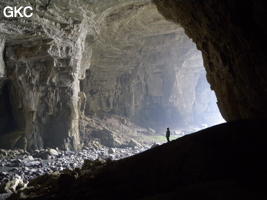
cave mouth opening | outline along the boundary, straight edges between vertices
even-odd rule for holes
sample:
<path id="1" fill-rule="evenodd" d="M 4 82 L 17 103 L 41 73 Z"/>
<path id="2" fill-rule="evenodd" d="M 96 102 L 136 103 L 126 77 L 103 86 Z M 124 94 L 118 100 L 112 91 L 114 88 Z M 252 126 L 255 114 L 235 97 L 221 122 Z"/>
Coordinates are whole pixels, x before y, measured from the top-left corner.
<path id="1" fill-rule="evenodd" d="M 176 75 L 177 78 L 175 82 L 176 87 L 171 95 L 171 99 L 174 98 L 173 104 L 177 106 L 180 116 L 174 119 L 174 132 L 180 133 L 184 134 L 193 133 L 202 129 L 210 127 L 215 125 L 220 124 L 225 122 L 221 114 L 217 104 L 217 98 L 215 92 L 212 90 L 210 85 L 207 80 L 207 76 L 205 68 L 203 65 L 203 58 L 201 52 L 197 50 L 195 45 L 192 41 L 193 47 L 185 57 L 185 60 L 182 64 Z M 196 52 L 191 55 L 190 51 Z M 176 123 L 179 126 L 175 126 Z M 181 127 L 179 124 L 180 121 Z"/>
<path id="2" fill-rule="evenodd" d="M 159 13 L 155 5 L 148 3 L 137 3 L 135 7 L 127 4 L 115 9 L 108 10 L 102 18 L 100 35 L 93 41 L 91 64 L 85 79 L 81 81 L 81 91 L 85 93 L 87 97 L 84 114 L 93 120 L 105 125 L 109 132 L 121 135 L 129 134 L 134 138 L 151 135 L 155 141 L 165 142 L 164 134 L 168 126 L 176 137 L 182 136 L 224 122 L 217 105 L 217 99 L 207 80 L 201 52 L 197 50 L 195 43 L 189 38 L 181 26 L 167 20 Z M 90 124 L 91 130 L 82 128 L 82 132 L 93 132 L 97 139 L 104 140 L 106 133 Z"/>
<path id="3" fill-rule="evenodd" d="M 207 76 L 203 61 L 202 53 L 197 49 L 195 43 L 183 33 L 179 32 L 175 37 L 183 37 L 183 39 L 173 40 L 170 49 L 161 49 L 154 61 L 158 61 L 149 66 L 150 72 L 146 73 L 147 77 L 146 82 L 146 92 L 142 107 L 137 114 L 137 118 L 132 119 L 140 126 L 155 130 L 156 135 L 165 135 L 166 129 L 168 126 L 170 128 L 174 139 L 212 126 L 220 124 L 225 122 L 221 114 L 217 104 L 217 97 L 207 80 Z M 150 53 L 146 52 L 143 56 L 146 57 Z"/>

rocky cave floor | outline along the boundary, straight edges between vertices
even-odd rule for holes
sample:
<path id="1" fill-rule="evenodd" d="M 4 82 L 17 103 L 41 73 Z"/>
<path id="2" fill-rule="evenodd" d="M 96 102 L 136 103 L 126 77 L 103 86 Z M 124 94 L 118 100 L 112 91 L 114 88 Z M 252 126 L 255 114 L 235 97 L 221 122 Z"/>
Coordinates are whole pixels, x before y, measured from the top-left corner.
<path id="1" fill-rule="evenodd" d="M 86 145 L 79 151 L 62 151 L 58 149 L 51 149 L 36 150 L 30 153 L 21 149 L 13 150 L 5 150 L 0 148 L 0 200 L 5 198 L 27 186 L 30 181 L 36 178 L 46 174 L 61 173 L 65 170 L 70 170 L 81 169 L 85 162 L 93 161 L 100 162 L 120 160 L 145 151 L 153 147 L 157 146 L 166 142 L 165 136 L 157 134 L 149 129 L 143 129 L 128 121 L 117 116 L 113 116 L 106 119 L 89 118 L 83 117 L 82 124 L 86 134 L 82 134 L 82 140 Z M 204 128 L 204 126 L 197 126 L 179 130 L 172 130 L 171 141 L 177 138 Z M 5 138 L 0 138 L 0 140 L 5 141 Z M 123 134 L 121 134 L 121 129 L 123 129 Z"/>
<path id="2" fill-rule="evenodd" d="M 66 169 L 60 172 L 56 172 L 38 177 L 30 181 L 26 188 L 22 188 L 10 196 L 9 194 L 4 194 L 0 197 L 4 199 L 8 197 L 12 200 L 25 199 L 45 200 L 56 199 L 67 199 L 71 200 L 78 199 L 107 200 L 105 199 L 151 200 L 166 199 L 164 200 L 185 199 L 219 199 L 225 199 L 229 200 L 240 199 L 266 199 L 266 187 L 263 183 L 267 177 L 266 170 L 267 166 L 266 161 L 266 131 L 262 131 L 266 125 L 266 121 L 245 121 L 227 123 L 216 126 L 194 133 L 155 147 L 135 155 L 119 160 L 86 160 L 81 168 L 76 168 L 73 170 Z M 17 181 L 10 184 L 17 189 L 24 186 Z M 50 150 L 50 154 L 55 152 Z"/>
<path id="3" fill-rule="evenodd" d="M 21 149 L 15 150 L 8 150 L 0 149 L 0 199 L 8 196 L 20 189 L 27 186 L 28 182 L 33 179 L 39 176 L 46 174 L 51 174 L 65 170 L 73 170 L 76 168 L 82 168 L 84 162 L 89 161 L 97 161 L 104 162 L 107 160 L 117 160 L 134 155 L 146 150 L 151 147 L 148 145 L 137 145 L 133 143 L 127 147 L 121 148 L 113 148 L 104 146 L 95 141 L 89 144 L 81 150 L 76 152 L 74 151 L 62 151 L 58 149 L 51 149 L 35 150 L 34 152 L 30 153 Z"/>

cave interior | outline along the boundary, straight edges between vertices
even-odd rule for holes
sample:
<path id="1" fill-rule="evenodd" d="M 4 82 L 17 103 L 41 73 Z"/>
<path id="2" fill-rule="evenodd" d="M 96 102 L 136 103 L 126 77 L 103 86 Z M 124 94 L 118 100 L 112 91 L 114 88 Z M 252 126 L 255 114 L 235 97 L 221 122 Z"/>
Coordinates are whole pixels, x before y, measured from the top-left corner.
<path id="1" fill-rule="evenodd" d="M 266 153 L 267 67 L 267 29 L 265 25 L 267 17 L 267 3 L 262 0 L 240 2 L 236 0 L 208 0 L 204 1 L 186 0 L 111 0 L 91 1 L 75 0 L 35 1 L 27 0 L 18 3 L 14 0 L 0 1 L 0 10 L 8 5 L 31 5 L 34 9 L 34 18 L 7 18 L 0 14 L 0 157 L 0 193 L 8 193 L 9 199 L 159 199 L 190 199 L 201 198 L 216 199 L 259 198 L 265 195 L 265 186 L 259 183 L 267 178 L 265 159 Z M 32 169 L 48 160 L 58 162 L 61 155 L 68 155 L 68 152 L 85 152 L 84 159 L 96 153 L 95 159 L 82 161 L 83 165 L 78 168 L 55 168 L 47 175 L 44 170 L 40 175 Z M 15 162 L 13 157 L 7 157 L 14 151 L 22 153 L 24 157 L 20 161 L 15 170 L 22 171 L 30 168 L 29 183 L 10 172 L 6 172 Z M 172 142 L 166 142 L 165 132 L 167 127 L 171 128 Z M 114 154 L 125 151 L 117 149 L 131 149 L 132 153 L 118 157 Z M 36 160 L 35 155 L 42 157 L 42 161 Z"/>

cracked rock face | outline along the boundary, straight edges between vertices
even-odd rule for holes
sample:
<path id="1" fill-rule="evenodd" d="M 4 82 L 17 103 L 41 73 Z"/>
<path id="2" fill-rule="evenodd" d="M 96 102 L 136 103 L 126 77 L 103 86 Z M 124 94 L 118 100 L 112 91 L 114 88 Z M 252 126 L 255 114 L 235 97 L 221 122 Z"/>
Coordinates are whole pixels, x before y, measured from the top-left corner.
<path id="1" fill-rule="evenodd" d="M 79 112 L 78 108 L 79 100 L 79 81 L 83 76 L 88 65 L 84 65 L 90 58 L 91 52 L 85 45 L 87 40 L 94 32 L 94 24 L 89 21 L 95 17 L 90 11 L 86 11 L 86 5 L 78 1 L 52 1 L 21 1 L 19 5 L 32 5 L 35 10 L 34 17 L 28 19 L 22 18 L 12 19 L 8 19 L 1 17 L 1 37 L 5 39 L 5 61 L 6 67 L 5 72 L 8 79 L 6 83 L 11 101 L 14 120 L 20 130 L 24 131 L 22 137 L 26 137 L 28 142 L 28 149 L 35 148 L 41 148 L 44 146 L 58 146 L 67 149 L 79 148 L 79 132 L 78 128 Z M 1 2 L 1 9 L 7 5 L 14 5 L 16 1 Z M 3 67 L 1 62 L 1 73 Z"/>
<path id="2" fill-rule="evenodd" d="M 168 124 L 173 127 L 191 123 L 208 110 L 209 101 L 202 100 L 211 95 L 208 84 L 201 84 L 205 79 L 205 72 L 202 64 L 201 53 L 197 51 L 193 43 L 185 34 L 182 27 L 166 20 L 157 10 L 151 1 L 145 0 L 126 1 L 118 0 L 87 1 L 79 0 L 50 1 L 42 0 L 22 0 L 19 5 L 31 5 L 34 9 L 34 16 L 28 19 L 24 18 L 8 19 L 1 16 L 0 27 L 0 86 L 1 92 L 0 99 L 2 103 L 0 118 L 3 122 L 0 131 L 4 133 L 8 131 L 15 135 L 18 141 L 27 141 L 23 145 L 30 149 L 49 147 L 60 147 L 66 149 L 80 149 L 79 119 L 81 115 L 93 115 L 98 117 L 111 114 L 119 115 L 125 117 L 142 126 L 161 130 Z M 15 5 L 19 2 L 15 0 L 5 1 L 1 0 L 0 5 L 1 9 L 7 5 Z M 11 123 L 15 130 L 6 130 Z M 216 104 L 210 112 L 216 112 Z"/>

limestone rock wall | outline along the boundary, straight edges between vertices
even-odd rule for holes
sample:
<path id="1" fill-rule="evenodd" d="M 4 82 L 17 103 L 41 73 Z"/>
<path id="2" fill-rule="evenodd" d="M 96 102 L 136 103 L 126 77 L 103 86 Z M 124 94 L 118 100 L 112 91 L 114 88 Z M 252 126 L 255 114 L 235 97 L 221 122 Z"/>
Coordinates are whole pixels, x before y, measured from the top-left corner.
<path id="1" fill-rule="evenodd" d="M 167 18 L 182 25 L 185 29 L 187 34 L 196 42 L 197 46 L 202 52 L 204 59 L 204 64 L 207 71 L 209 81 L 215 91 L 218 98 L 218 104 L 223 115 L 226 120 L 232 120 L 250 118 L 266 118 L 267 104 L 266 105 L 267 96 L 266 89 L 267 79 L 266 62 L 267 44 L 266 39 L 267 33 L 265 23 L 267 18 L 266 13 L 267 3 L 264 1 L 254 1 L 250 0 L 243 2 L 228 0 L 224 1 L 216 0 L 199 1 L 189 0 L 176 1 L 168 0 L 164 1 L 160 0 L 154 0 L 160 12 Z"/>
<path id="2" fill-rule="evenodd" d="M 198 84 L 206 81 L 206 74 L 203 66 L 202 55 L 196 48 L 195 44 L 186 36 L 182 27 L 166 20 L 159 14 L 154 5 L 150 3 L 137 3 L 134 5 L 121 5 L 121 7 L 110 10 L 104 11 L 105 15 L 101 19 L 101 24 L 98 36 L 92 47 L 93 51 L 90 70 L 87 71 L 86 77 L 82 82 L 81 87 L 87 98 L 85 114 L 89 116 L 103 116 L 113 114 L 122 116 L 130 119 L 143 127 L 152 128 L 162 132 L 168 126 L 175 128 L 195 123 L 196 121 L 206 123 L 213 123 L 217 120 L 207 119 L 200 120 L 210 107 L 209 105 L 213 100 L 215 104 L 210 112 L 218 114 L 216 102 L 216 98 L 210 100 L 211 92 L 208 83 L 202 87 L 197 89 Z M 201 99 L 201 106 L 199 103 Z"/>
<path id="3" fill-rule="evenodd" d="M 89 60 L 91 55 L 90 46 L 90 35 L 94 34 L 94 24 L 89 21 L 94 17 L 91 13 L 86 11 L 86 6 L 76 1 L 40 1 L 36 2 L 30 1 L 19 2 L 20 5 L 32 5 L 35 11 L 33 17 L 26 20 L 25 18 L 9 19 L 1 17 L 1 37 L 5 39 L 5 55 L 6 75 L 8 82 L 8 91 L 4 94 L 9 96 L 11 107 L 11 112 L 19 129 L 23 130 L 28 142 L 28 149 L 39 148 L 46 146 L 55 146 L 67 149 L 76 149 L 80 147 L 79 130 L 79 94 L 80 90 L 79 81 L 83 78 L 85 70 L 90 66 Z M 1 7 L 8 5 L 16 5 L 18 1 L 1 2 Z"/>

